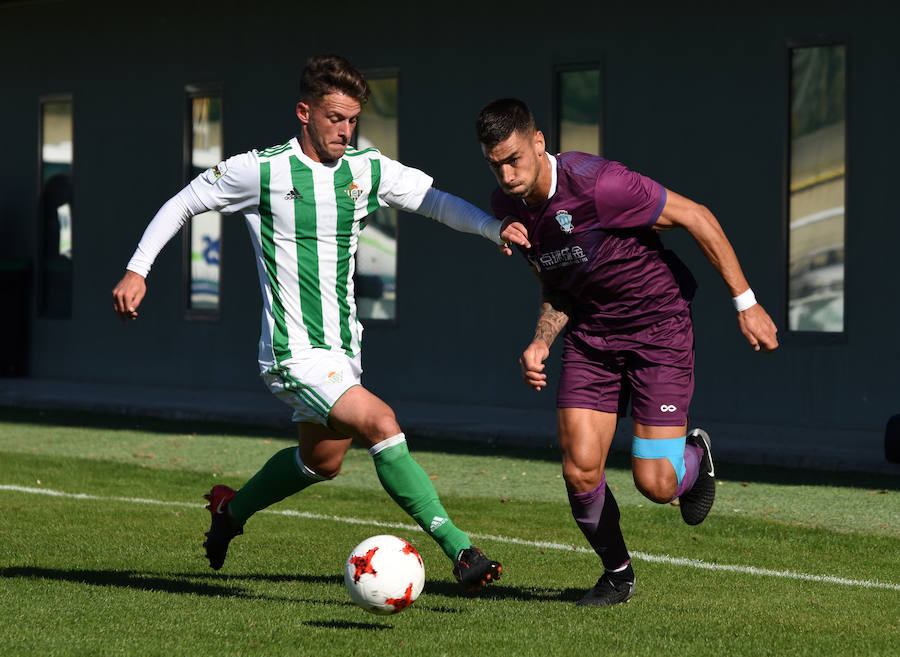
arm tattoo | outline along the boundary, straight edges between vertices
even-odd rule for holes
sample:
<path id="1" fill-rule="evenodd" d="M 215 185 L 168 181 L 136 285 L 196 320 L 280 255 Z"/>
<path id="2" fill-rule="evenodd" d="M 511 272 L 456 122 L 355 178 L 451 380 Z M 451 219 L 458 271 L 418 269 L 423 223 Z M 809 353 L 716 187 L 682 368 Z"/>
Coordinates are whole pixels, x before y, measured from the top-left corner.
<path id="1" fill-rule="evenodd" d="M 535 338 L 544 341 L 549 347 L 569 321 L 570 312 L 565 302 L 560 297 L 549 292 L 546 288 L 542 288 L 543 299 L 535 333 Z"/>

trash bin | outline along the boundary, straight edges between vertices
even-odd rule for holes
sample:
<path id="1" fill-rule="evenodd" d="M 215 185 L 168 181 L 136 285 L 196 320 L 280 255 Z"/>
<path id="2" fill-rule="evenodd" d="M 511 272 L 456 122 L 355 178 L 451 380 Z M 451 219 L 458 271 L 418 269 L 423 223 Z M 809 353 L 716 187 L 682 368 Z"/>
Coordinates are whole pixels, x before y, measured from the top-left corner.
<path id="1" fill-rule="evenodd" d="M 0 323 L 0 376 L 11 377 L 27 376 L 29 348 L 31 309 L 32 265 L 28 258 L 0 258 L 0 305 L 3 309 L 4 318 Z"/>
<path id="2" fill-rule="evenodd" d="M 900 413 L 890 418 L 887 423 L 885 433 L 885 457 L 889 462 L 900 463 Z"/>

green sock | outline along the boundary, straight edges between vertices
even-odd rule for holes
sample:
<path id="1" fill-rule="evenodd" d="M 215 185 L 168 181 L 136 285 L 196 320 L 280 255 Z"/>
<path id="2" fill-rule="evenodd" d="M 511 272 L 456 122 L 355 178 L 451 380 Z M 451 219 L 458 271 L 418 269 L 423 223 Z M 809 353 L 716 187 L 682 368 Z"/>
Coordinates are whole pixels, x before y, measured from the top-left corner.
<path id="1" fill-rule="evenodd" d="M 313 484 L 326 479 L 310 470 L 300 462 L 297 446 L 277 451 L 247 483 L 236 492 L 229 504 L 228 510 L 233 522 L 242 526 L 251 515 Z"/>
<path id="2" fill-rule="evenodd" d="M 421 467 L 410 455 L 404 434 L 398 435 L 374 446 L 371 450 L 377 474 L 384 488 L 397 504 L 418 523 L 420 527 L 436 541 L 451 560 L 455 561 L 460 550 L 470 547 L 471 543 L 467 535 L 456 527 L 441 504 L 436 491 L 429 477 Z M 385 448 L 380 446 L 389 443 Z"/>

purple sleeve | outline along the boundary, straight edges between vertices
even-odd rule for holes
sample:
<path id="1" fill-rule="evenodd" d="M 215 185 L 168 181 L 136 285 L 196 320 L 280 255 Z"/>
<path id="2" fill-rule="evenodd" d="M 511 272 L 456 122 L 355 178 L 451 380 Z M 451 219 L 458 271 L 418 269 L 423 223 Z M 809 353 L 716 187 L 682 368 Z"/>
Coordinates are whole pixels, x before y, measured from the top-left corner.
<path id="1" fill-rule="evenodd" d="M 630 170 L 618 162 L 609 162 L 598 174 L 594 190 L 594 201 L 598 219 L 602 227 L 609 229 L 643 228 L 653 225 L 659 217 L 666 203 L 666 191 L 663 186 L 649 178 Z"/>

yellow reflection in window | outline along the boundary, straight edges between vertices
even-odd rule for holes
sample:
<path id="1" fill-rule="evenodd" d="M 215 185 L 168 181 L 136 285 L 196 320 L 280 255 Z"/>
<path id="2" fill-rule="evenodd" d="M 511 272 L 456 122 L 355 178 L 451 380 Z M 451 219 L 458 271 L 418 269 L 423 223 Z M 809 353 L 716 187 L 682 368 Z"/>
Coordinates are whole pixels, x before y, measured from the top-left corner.
<path id="1" fill-rule="evenodd" d="M 578 151 L 597 155 L 601 155 L 601 109 L 600 72 L 597 68 L 587 70 L 563 71 L 559 73 L 559 93 L 558 104 L 560 152 Z"/>
<path id="2" fill-rule="evenodd" d="M 794 48 L 791 52 L 791 142 L 789 208 L 789 327 L 793 331 L 842 332 L 844 327 L 846 124 L 846 47 L 841 45 Z"/>

